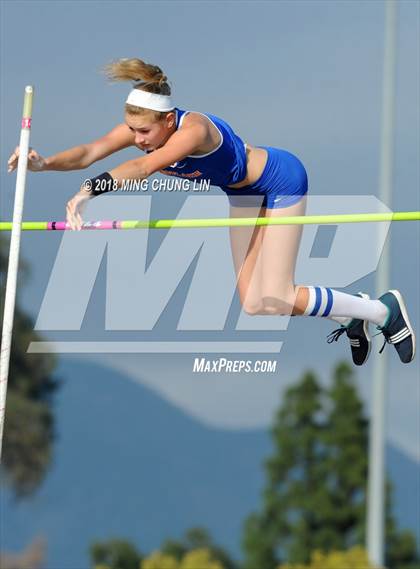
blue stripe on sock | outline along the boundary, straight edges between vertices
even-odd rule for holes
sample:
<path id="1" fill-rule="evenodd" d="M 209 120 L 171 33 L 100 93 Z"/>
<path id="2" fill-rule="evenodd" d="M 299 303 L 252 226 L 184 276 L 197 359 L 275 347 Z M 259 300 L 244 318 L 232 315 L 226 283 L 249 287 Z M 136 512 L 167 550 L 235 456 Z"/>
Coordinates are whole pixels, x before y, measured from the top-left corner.
<path id="1" fill-rule="evenodd" d="M 323 317 L 327 317 L 330 313 L 333 305 L 333 296 L 332 292 L 330 288 L 326 288 L 327 294 L 327 305 L 323 314 L 322 315 Z"/>
<path id="2" fill-rule="evenodd" d="M 316 316 L 320 307 L 322 298 L 321 290 L 319 287 L 315 287 L 315 291 L 316 295 L 315 304 L 314 308 L 310 314 L 310 316 Z"/>

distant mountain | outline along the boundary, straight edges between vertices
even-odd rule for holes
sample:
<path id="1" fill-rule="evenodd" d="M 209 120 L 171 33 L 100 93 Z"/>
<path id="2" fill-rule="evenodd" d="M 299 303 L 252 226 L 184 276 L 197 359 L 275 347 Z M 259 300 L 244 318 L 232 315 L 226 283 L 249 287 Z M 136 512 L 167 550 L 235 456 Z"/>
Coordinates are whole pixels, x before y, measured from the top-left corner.
<path id="1" fill-rule="evenodd" d="M 420 464 L 414 461 L 403 452 L 391 445 L 387 446 L 387 473 L 394 485 L 393 504 L 393 511 L 400 528 L 406 528 L 411 530 L 415 534 L 418 546 L 420 546 Z"/>
<path id="2" fill-rule="evenodd" d="M 131 539 L 144 554 L 160 546 L 164 538 L 178 538 L 190 527 L 199 525 L 207 528 L 217 543 L 227 548 L 234 556 L 239 558 L 242 524 L 248 514 L 258 508 L 264 478 L 261 463 L 271 452 L 271 439 L 266 431 L 233 432 L 206 428 L 144 387 L 111 370 L 89 363 L 84 363 L 67 357 L 60 365 L 59 373 L 65 382 L 57 397 L 56 410 L 59 434 L 56 446 L 55 462 L 42 488 L 30 501 L 15 503 L 4 489 L 1 494 L 1 549 L 11 551 L 22 550 L 37 535 L 45 535 L 48 543 L 48 569 L 89 569 L 88 548 L 93 541 L 114 537 Z M 395 511 L 401 527 L 418 528 L 418 512 L 416 506 L 420 492 L 418 465 L 397 449 L 390 447 L 388 454 L 390 473 L 395 483 Z"/>

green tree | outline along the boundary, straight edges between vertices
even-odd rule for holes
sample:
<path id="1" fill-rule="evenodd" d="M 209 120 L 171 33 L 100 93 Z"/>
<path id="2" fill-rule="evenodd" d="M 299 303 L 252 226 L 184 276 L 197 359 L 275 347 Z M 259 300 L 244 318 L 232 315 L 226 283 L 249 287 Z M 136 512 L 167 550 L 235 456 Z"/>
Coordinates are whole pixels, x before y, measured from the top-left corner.
<path id="1" fill-rule="evenodd" d="M 330 507 L 323 514 L 329 529 L 329 536 L 324 545 L 326 550 L 334 549 L 343 551 L 357 544 L 364 543 L 366 511 L 365 504 L 365 489 L 368 472 L 368 421 L 365 416 L 362 402 L 359 397 L 353 381 L 353 369 L 346 363 L 340 363 L 334 370 L 332 385 L 326 392 L 326 422 L 323 439 L 327 450 L 325 456 L 327 476 L 325 480 L 331 498 Z"/>
<path id="2" fill-rule="evenodd" d="M 205 548 L 200 549 L 192 550 L 185 554 L 180 565 L 180 569 L 226 569 L 219 560 L 216 560 L 213 556 L 211 551 Z"/>
<path id="3" fill-rule="evenodd" d="M 49 354 L 27 354 L 26 350 L 31 341 L 41 341 L 41 336 L 33 330 L 34 326 L 32 319 L 22 310 L 17 301 L 15 312 L 6 409 L 2 464 L 2 480 L 11 487 L 17 497 L 23 497 L 32 493 L 43 480 L 51 462 L 54 437 L 54 419 L 52 407 L 52 397 L 59 384 L 53 373 L 56 363 L 56 358 Z M 0 237 L 0 325 L 2 326 L 8 257 L 8 243 Z M 24 282 L 24 278 L 28 273 L 28 267 L 22 262 L 19 274 L 19 287 Z"/>
<path id="4" fill-rule="evenodd" d="M 322 507 L 328 498 L 324 485 L 318 482 L 324 479 L 324 463 L 320 457 L 326 453 L 322 444 L 323 428 L 321 413 L 322 407 L 322 391 L 313 373 L 306 373 L 300 382 L 286 392 L 283 406 L 276 413 L 272 434 L 275 450 L 274 455 L 265 462 L 267 485 L 264 492 L 262 511 L 249 518 L 245 525 L 244 547 L 246 555 L 246 566 L 250 569 L 273 569 L 283 557 L 292 562 L 306 561 L 311 551 L 319 546 L 319 536 L 322 529 Z"/>
<path id="5" fill-rule="evenodd" d="M 354 380 L 353 368 L 346 363 L 341 363 L 336 367 L 331 388 L 327 391 L 330 407 L 327 417 L 326 442 L 328 449 L 328 467 L 330 487 L 334 500 L 334 512 L 333 521 L 337 535 L 335 550 L 345 550 L 354 545 L 364 543 L 366 531 L 366 500 L 368 469 L 368 449 L 369 423 L 364 414 L 363 405 L 358 395 Z M 398 530 L 393 513 L 393 488 L 389 479 L 386 483 L 385 532 L 385 554 L 386 566 L 398 569 L 410 568 L 419 561 L 414 535 L 410 532 Z"/>
<path id="6" fill-rule="evenodd" d="M 141 564 L 140 569 L 180 569 L 180 561 L 175 557 L 171 555 L 166 554 L 159 551 L 154 551 L 151 555 L 144 559 Z"/>
<path id="7" fill-rule="evenodd" d="M 307 563 L 313 551 L 345 550 L 364 541 L 366 512 L 367 453 L 368 443 L 368 423 L 352 377 L 352 369 L 346 364 L 339 364 L 334 371 L 330 389 L 322 389 L 313 373 L 306 373 L 300 381 L 286 392 L 283 403 L 276 414 L 272 433 L 275 452 L 265 464 L 267 479 L 261 510 L 251 515 L 246 521 L 244 528 L 245 567 L 249 569 L 274 569 L 283 559 L 291 563 Z M 400 569 L 417 560 L 414 539 L 397 532 L 392 514 L 391 500 L 387 499 L 387 543 L 386 560 L 390 567 Z M 391 497 L 391 486 L 387 494 Z"/>
<path id="8" fill-rule="evenodd" d="M 90 556 L 95 568 L 101 567 L 109 569 L 138 569 L 142 561 L 142 555 L 136 548 L 136 547 L 126 540 L 116 539 L 112 539 L 106 542 L 98 542 L 91 545 L 90 550 Z"/>
<path id="9" fill-rule="evenodd" d="M 199 548 L 186 552 L 180 560 L 179 560 L 172 556 L 165 554 L 160 551 L 156 551 L 142 561 L 140 569 L 226 569 L 219 560 L 215 560 L 210 551 L 206 548 Z"/>
<path id="10" fill-rule="evenodd" d="M 194 527 L 186 531 L 184 538 L 179 541 L 173 540 L 166 540 L 161 547 L 161 552 L 165 554 L 174 557 L 180 562 L 188 552 L 207 549 L 210 553 L 211 559 L 220 563 L 224 569 L 236 569 L 236 565 L 234 561 L 224 549 L 214 543 L 209 533 L 205 528 L 199 527 Z"/>
<path id="11" fill-rule="evenodd" d="M 95 569 L 135 569 L 139 567 L 143 569 L 237 569 L 237 566 L 225 550 L 214 543 L 208 531 L 200 527 L 194 527 L 187 531 L 182 539 L 178 541 L 171 539 L 164 541 L 160 549 L 143 558 L 134 545 L 127 541 L 119 540 L 112 540 L 105 542 L 98 542 L 91 545 L 90 552 L 91 561 Z M 198 562 L 202 563 L 203 567 L 193 566 Z"/>
<path id="12" fill-rule="evenodd" d="M 355 547 L 345 552 L 335 551 L 325 554 L 319 551 L 314 552 L 311 556 L 310 564 L 306 565 L 299 564 L 297 565 L 292 565 L 288 564 L 280 566 L 278 569 L 375 569 L 369 562 L 366 552 L 360 547 Z"/>

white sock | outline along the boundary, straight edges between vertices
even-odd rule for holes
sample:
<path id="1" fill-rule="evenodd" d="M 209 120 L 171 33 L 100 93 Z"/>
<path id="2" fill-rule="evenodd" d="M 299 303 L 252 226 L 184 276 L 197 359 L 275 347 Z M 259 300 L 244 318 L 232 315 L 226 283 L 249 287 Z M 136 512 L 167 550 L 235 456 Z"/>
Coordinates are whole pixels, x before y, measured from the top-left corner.
<path id="1" fill-rule="evenodd" d="M 337 322 L 343 326 L 348 326 L 348 325 L 352 320 L 352 318 L 348 317 L 332 316 L 328 316 L 328 319 L 332 320 L 336 322 Z"/>
<path id="2" fill-rule="evenodd" d="M 304 312 L 305 316 L 313 316 L 334 318 L 359 319 L 371 321 L 379 326 L 384 324 L 388 316 L 388 309 L 381 301 L 366 299 L 324 287 L 311 287 L 306 287 L 309 292 L 309 297 L 308 304 Z"/>

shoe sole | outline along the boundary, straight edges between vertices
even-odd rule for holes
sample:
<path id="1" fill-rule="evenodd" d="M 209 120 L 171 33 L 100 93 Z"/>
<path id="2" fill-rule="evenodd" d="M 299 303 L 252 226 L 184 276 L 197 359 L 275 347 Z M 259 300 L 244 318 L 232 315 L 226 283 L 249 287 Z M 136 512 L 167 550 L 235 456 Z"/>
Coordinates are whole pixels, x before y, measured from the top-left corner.
<path id="1" fill-rule="evenodd" d="M 402 363 L 410 363 L 414 359 L 416 350 L 416 340 L 414 331 L 409 320 L 407 311 L 406 306 L 401 294 L 398 290 L 389 290 L 388 292 L 393 294 L 396 298 L 398 303 L 407 327 L 410 331 L 412 340 L 413 348 L 412 358 L 407 362 Z"/>
<path id="2" fill-rule="evenodd" d="M 369 332 L 369 324 L 368 320 L 364 320 L 363 323 L 363 330 L 367 340 L 368 344 L 368 351 L 364 361 L 358 364 L 354 364 L 360 366 L 365 364 L 369 357 L 371 351 L 372 345 L 371 338 Z M 360 292 L 357 294 L 362 298 L 366 300 L 370 300 L 370 296 L 367 294 Z"/>

